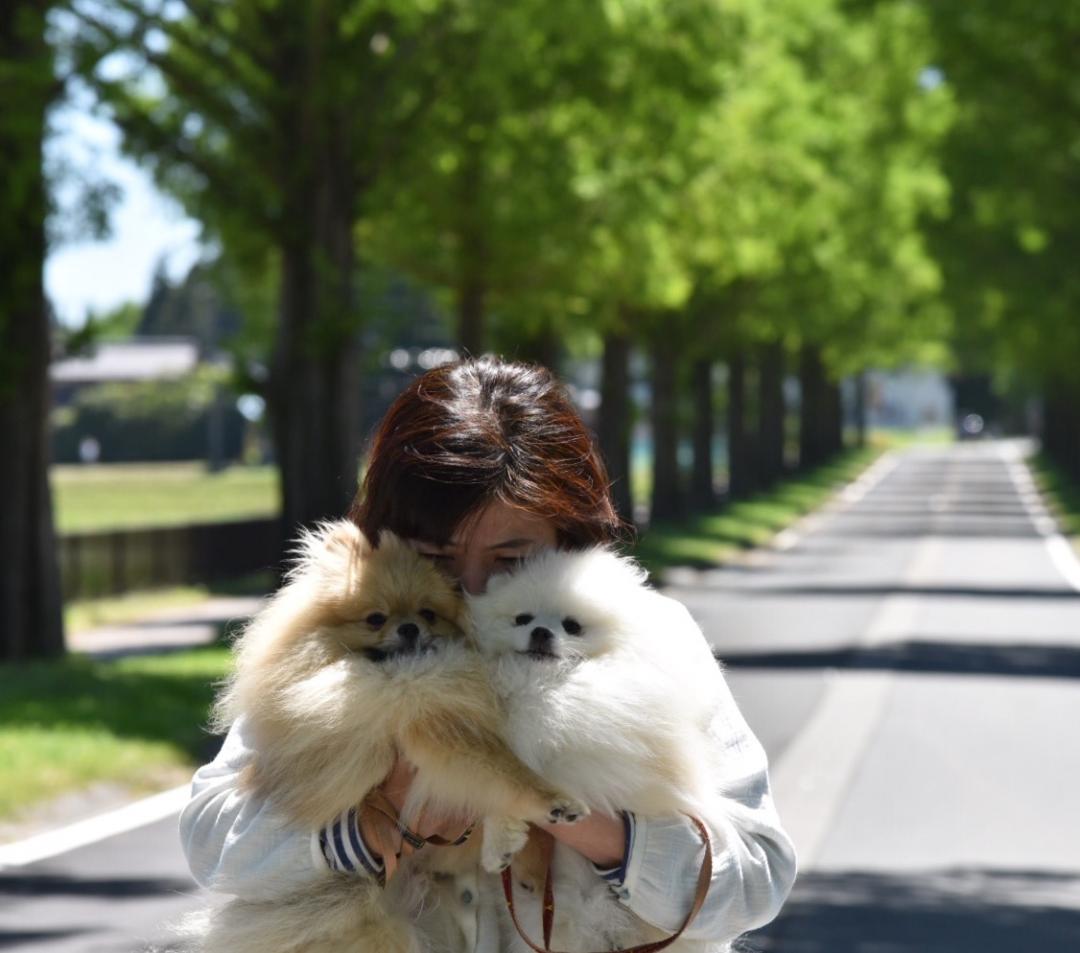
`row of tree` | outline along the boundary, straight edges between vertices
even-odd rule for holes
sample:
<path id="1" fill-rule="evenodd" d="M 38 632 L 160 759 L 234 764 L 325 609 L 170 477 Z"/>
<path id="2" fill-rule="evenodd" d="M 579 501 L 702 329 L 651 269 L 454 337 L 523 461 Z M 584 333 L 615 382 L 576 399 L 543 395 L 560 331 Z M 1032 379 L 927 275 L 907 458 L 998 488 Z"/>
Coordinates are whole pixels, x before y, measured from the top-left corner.
<path id="1" fill-rule="evenodd" d="M 1080 6 L 1067 0 L 1047 0 L 1035 6 L 1015 0 L 1000 0 L 992 9 L 963 4 L 929 4 L 938 62 L 957 103 L 953 128 L 943 144 L 942 161 L 952 188 L 951 214 L 935 228 L 934 254 L 942 264 L 948 301 L 955 316 L 955 351 L 964 368 L 995 377 L 1000 392 L 1040 397 L 1043 449 L 1080 483 L 1080 72 L 1077 67 L 1080 44 Z"/>
<path id="2" fill-rule="evenodd" d="M 267 330 L 265 393 L 273 422 L 288 528 L 341 508 L 341 474 L 351 472 L 357 452 L 356 395 L 366 320 L 356 288 L 357 261 L 389 267 L 438 290 L 456 317 L 456 341 L 468 353 L 494 347 L 551 361 L 555 346 L 600 339 L 612 374 L 628 339 L 653 355 L 658 395 L 667 393 L 678 363 L 704 365 L 725 356 L 737 370 L 757 348 L 802 344 L 834 378 L 919 339 L 938 280 L 920 232 L 920 218 L 940 207 L 946 187 L 933 158 L 949 115 L 948 94 L 919 81 L 931 55 L 926 23 L 906 2 L 849 5 L 836 0 L 753 1 L 726 8 L 706 0 L 659 4 L 400 0 L 376 4 L 347 0 L 154 3 L 150 0 L 73 1 L 64 49 L 125 133 L 125 143 L 217 238 L 248 288 L 274 287 L 274 311 L 251 318 Z M 605 434 L 628 426 L 612 400 L 604 411 Z M 675 504 L 659 478 L 659 510 Z M 673 446 L 661 432 L 656 447 Z"/>
<path id="3" fill-rule="evenodd" d="M 954 228 L 942 156 L 968 174 L 951 128 L 976 129 L 981 92 L 952 61 L 967 17 L 991 23 L 990 14 L 938 10 L 901 0 L 612 0 L 591 5 L 558 0 L 143 0 L 14 0 L 0 15 L 0 63 L 19 103 L 0 118 L 5 206 L 0 241 L 26 278 L 4 287 L 11 303 L 0 316 L 5 353 L 18 356 L 1 375 L 0 438 L 29 440 L 25 471 L 3 500 L 23 513 L 0 552 L 27 569 L 0 594 L 0 627 L 18 633 L 8 654 L 55 650 L 59 643 L 43 452 L 45 325 L 40 282 L 44 208 L 40 150 L 46 110 L 65 82 L 87 85 L 123 131 L 125 148 L 148 165 L 222 250 L 223 273 L 245 318 L 236 353 L 267 400 L 282 477 L 286 529 L 341 510 L 358 451 L 357 393 L 371 339 L 369 301 L 357 279 L 368 268 L 406 275 L 433 291 L 454 317 L 456 341 L 469 353 L 492 349 L 553 363 L 561 349 L 602 354 L 603 395 L 598 432 L 616 478 L 628 473 L 628 358 L 636 347 L 651 357 L 655 516 L 671 515 L 682 507 L 677 459 L 680 393 L 692 395 L 695 459 L 689 496 L 703 506 L 711 502 L 712 366 L 727 365 L 730 490 L 737 495 L 774 480 L 784 467 L 783 376 L 797 370 L 803 385 L 802 462 L 823 460 L 840 441 L 838 379 L 934 349 L 950 330 L 941 269 L 926 237 L 928 221 Z"/>

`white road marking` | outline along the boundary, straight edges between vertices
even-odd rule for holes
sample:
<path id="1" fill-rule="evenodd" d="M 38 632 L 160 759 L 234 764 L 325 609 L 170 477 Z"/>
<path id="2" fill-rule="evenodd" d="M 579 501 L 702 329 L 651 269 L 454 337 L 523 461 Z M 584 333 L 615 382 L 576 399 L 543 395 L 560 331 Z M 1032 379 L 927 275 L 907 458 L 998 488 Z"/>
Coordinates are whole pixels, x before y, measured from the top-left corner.
<path id="1" fill-rule="evenodd" d="M 783 530 L 774 537 L 770 545 L 773 550 L 788 550 L 794 547 L 807 535 L 815 531 L 825 519 L 837 512 L 847 509 L 860 501 L 888 475 L 895 469 L 898 463 L 898 456 L 892 451 L 887 451 L 855 480 L 843 488 L 835 497 L 820 508 L 804 516 L 790 527 Z"/>
<path id="2" fill-rule="evenodd" d="M 800 869 L 811 870 L 842 807 L 856 770 L 883 717 L 896 677 L 893 672 L 833 672 L 829 676 L 823 699 L 804 728 L 791 743 L 771 772 L 774 796 L 785 827 L 797 847 Z M 886 644 L 911 635 L 919 607 L 919 597 L 901 593 L 886 597 L 855 648 Z M 904 574 L 903 585 L 914 586 L 929 581 L 940 559 L 942 541 L 934 536 L 921 540 Z"/>
<path id="3" fill-rule="evenodd" d="M 1074 589 L 1080 592 L 1080 559 L 1069 541 L 1061 532 L 1056 521 L 1050 513 L 1025 461 L 1025 455 L 1019 444 L 1010 442 L 1001 446 L 1000 451 L 1010 477 L 1037 532 L 1042 536 L 1052 563 L 1064 579 Z"/>
<path id="4" fill-rule="evenodd" d="M 185 785 L 146 798 L 112 811 L 19 841 L 0 846 L 0 869 L 25 866 L 158 821 L 178 812 L 189 800 L 191 786 Z"/>
<path id="5" fill-rule="evenodd" d="M 802 870 L 811 869 L 838 814 L 842 810 L 851 779 L 882 718 L 896 677 L 892 672 L 832 672 L 821 704 L 775 766 L 772 774 L 774 794 L 784 822 L 797 847 Z M 1053 564 L 1073 589 L 1080 591 L 1080 559 L 1047 510 L 1024 459 L 1022 447 L 1011 442 L 998 448 L 1018 495 L 1035 528 L 1043 538 Z M 893 595 L 885 600 L 860 644 L 869 645 L 895 640 L 911 633 L 918 599 L 909 595 Z M 931 580 L 931 572 L 941 553 L 941 539 L 927 536 L 904 575 L 905 584 L 912 585 Z"/>

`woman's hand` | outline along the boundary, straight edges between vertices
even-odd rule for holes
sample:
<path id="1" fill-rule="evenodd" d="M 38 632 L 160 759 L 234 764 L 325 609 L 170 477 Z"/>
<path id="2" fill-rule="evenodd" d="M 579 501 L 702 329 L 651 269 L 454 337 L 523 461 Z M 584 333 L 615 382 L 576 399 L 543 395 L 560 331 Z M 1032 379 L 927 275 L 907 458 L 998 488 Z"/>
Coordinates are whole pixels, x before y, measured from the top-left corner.
<path id="1" fill-rule="evenodd" d="M 425 809 L 417 818 L 400 818 L 412 832 L 425 839 L 436 835 L 451 841 L 457 839 L 475 820 L 461 816 L 445 816 Z M 399 756 L 390 773 L 379 788 L 400 816 L 407 799 L 416 770 L 410 762 Z M 378 854 L 379 838 L 370 826 L 371 820 L 362 814 L 360 826 L 365 843 L 373 853 Z M 408 842 L 398 836 L 395 845 L 401 856 L 407 856 L 416 850 Z"/>
<path id="2" fill-rule="evenodd" d="M 598 813 L 592 813 L 576 824 L 542 824 L 537 826 L 549 832 L 556 839 L 577 851 L 599 867 L 615 867 L 623 863 L 625 848 L 625 828 L 622 819 Z"/>

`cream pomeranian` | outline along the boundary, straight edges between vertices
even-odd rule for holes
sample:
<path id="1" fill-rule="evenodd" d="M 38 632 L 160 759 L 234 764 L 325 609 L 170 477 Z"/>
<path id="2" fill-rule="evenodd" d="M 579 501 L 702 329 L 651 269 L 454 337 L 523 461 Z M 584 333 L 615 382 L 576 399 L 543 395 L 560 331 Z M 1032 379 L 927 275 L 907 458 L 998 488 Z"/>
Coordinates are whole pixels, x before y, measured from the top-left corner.
<path id="1" fill-rule="evenodd" d="M 602 547 L 579 551 L 548 551 L 530 558 L 513 573 L 490 579 L 485 594 L 467 597 L 477 644 L 490 659 L 492 684 L 507 711 L 503 734 L 517 755 L 548 782 L 595 810 L 611 814 L 621 809 L 656 818 L 687 813 L 708 822 L 709 805 L 716 803 L 708 728 L 717 704 L 718 667 L 704 638 L 683 607 L 647 586 L 642 568 Z M 619 949 L 665 936 L 610 899 L 608 887 L 580 855 L 557 844 L 554 865 L 557 908 L 552 949 L 569 950 Z M 520 897 L 523 923 L 530 924 L 534 941 L 539 935 L 541 885 L 532 842 L 514 871 L 514 880 L 527 891 Z M 673 950 L 726 949 L 680 939 Z M 500 834 L 485 830 L 485 854 Z M 516 844 L 516 831 L 503 833 L 510 847 Z M 580 931 L 580 924 L 591 924 L 589 935 Z M 504 823 L 490 818 L 489 827 Z"/>
<path id="2" fill-rule="evenodd" d="M 501 738 L 502 707 L 488 680 L 484 662 L 466 636 L 465 606 L 452 582 L 395 535 L 385 531 L 374 549 L 350 521 L 328 523 L 303 538 L 299 562 L 282 588 L 243 633 L 237 646 L 235 672 L 216 705 L 215 726 L 222 730 L 242 716 L 254 741 L 254 758 L 242 783 L 254 795 L 268 799 L 292 823 L 315 831 L 358 803 L 388 775 L 399 753 L 417 768 L 403 816 L 405 823 L 424 807 L 453 816 L 497 816 L 573 823 L 586 809 L 524 765 Z M 204 953 L 331 953 L 360 950 L 370 953 L 407 953 L 455 947 L 446 928 L 432 917 L 432 878 L 412 874 L 435 854 L 459 854 L 455 848 L 427 848 L 408 861 L 412 869 L 382 888 L 366 877 L 331 875 L 293 897 L 270 903 L 233 900 L 207 914 L 193 930 Z"/>

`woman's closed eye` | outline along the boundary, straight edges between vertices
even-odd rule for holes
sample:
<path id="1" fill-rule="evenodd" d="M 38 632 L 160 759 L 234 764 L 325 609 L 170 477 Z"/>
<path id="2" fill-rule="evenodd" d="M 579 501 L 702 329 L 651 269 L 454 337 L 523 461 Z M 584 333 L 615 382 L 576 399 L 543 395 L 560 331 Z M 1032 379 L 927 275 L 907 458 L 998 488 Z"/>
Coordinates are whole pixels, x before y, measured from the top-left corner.
<path id="1" fill-rule="evenodd" d="M 440 566 L 450 566 L 453 562 L 453 557 L 446 554 L 427 552 L 420 552 L 419 555 L 428 560 Z"/>

